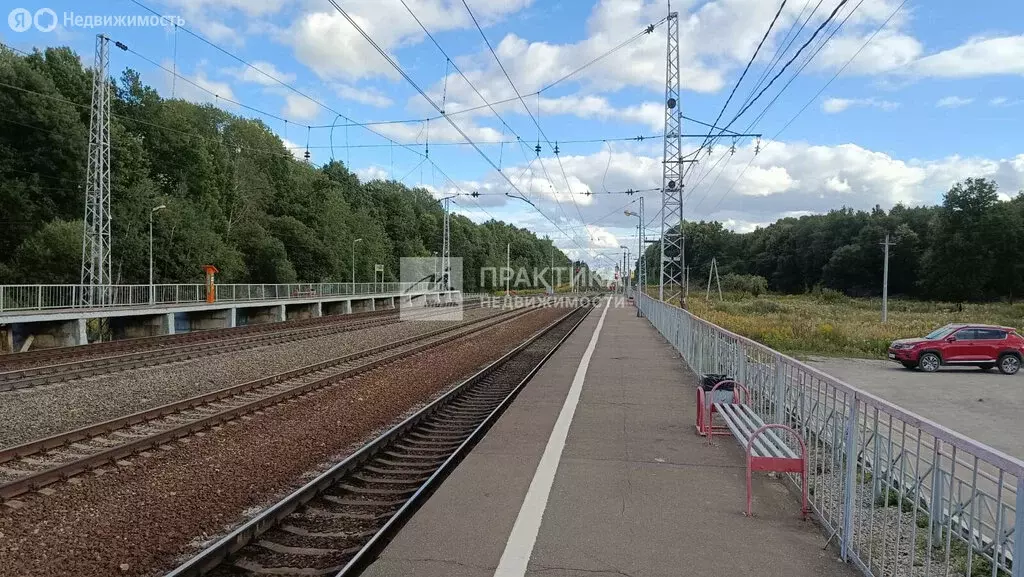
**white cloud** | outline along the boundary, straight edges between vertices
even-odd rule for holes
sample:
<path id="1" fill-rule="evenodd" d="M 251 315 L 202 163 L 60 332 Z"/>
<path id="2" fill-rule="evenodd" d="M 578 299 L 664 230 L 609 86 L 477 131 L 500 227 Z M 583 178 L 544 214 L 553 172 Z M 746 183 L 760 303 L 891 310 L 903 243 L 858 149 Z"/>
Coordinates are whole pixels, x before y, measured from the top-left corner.
<path id="1" fill-rule="evenodd" d="M 282 142 L 285 147 L 292 155 L 296 160 L 302 161 L 306 160 L 304 158 L 305 148 L 300 146 L 293 142 L 285 138 L 281 138 Z"/>
<path id="2" fill-rule="evenodd" d="M 335 93 L 342 98 L 381 108 L 390 106 L 394 103 L 388 96 L 377 90 L 369 88 L 359 88 L 345 84 L 339 83 L 334 85 Z"/>
<path id="3" fill-rule="evenodd" d="M 604 227 L 599 226 L 587 225 L 586 230 L 589 237 L 588 247 L 599 249 L 606 248 L 619 248 L 621 244 L 617 237 Z"/>
<path id="4" fill-rule="evenodd" d="M 283 42 L 293 47 L 296 57 L 322 78 L 354 80 L 381 75 L 395 79 L 400 78 L 391 66 L 333 6 L 302 14 L 286 28 L 278 30 L 276 35 Z M 385 52 L 390 54 L 396 47 L 420 42 L 424 36 L 420 27 L 398 0 L 353 0 L 344 3 L 343 7 L 352 18 Z M 461 2 L 449 2 L 442 0 L 422 0 L 412 5 L 417 16 L 426 28 L 434 33 L 473 26 L 472 22 Z M 473 3 L 474 14 L 486 23 L 516 12 L 529 4 L 531 0 L 479 0 Z"/>
<path id="5" fill-rule="evenodd" d="M 973 102 L 974 98 L 965 98 L 957 96 L 950 96 L 939 99 L 936 103 L 936 107 L 945 108 L 955 108 L 964 106 Z"/>
<path id="6" fill-rule="evenodd" d="M 1001 97 L 995 97 L 989 100 L 989 105 L 995 107 L 1009 107 L 1024 104 L 1024 99 L 1008 99 L 1010 98 L 999 96 Z"/>
<path id="7" fill-rule="evenodd" d="M 321 106 L 314 101 L 310 99 L 293 92 L 288 92 L 285 96 L 285 104 L 282 110 L 282 115 L 290 120 L 297 121 L 306 121 L 315 119 L 318 116 Z"/>
<path id="8" fill-rule="evenodd" d="M 909 66 L 909 72 L 919 76 L 955 78 L 965 78 L 992 75 L 1024 75 L 1024 35 L 989 38 L 972 38 L 960 46 L 921 58 Z"/>
<path id="9" fill-rule="evenodd" d="M 368 182 L 374 180 L 390 180 L 390 172 L 384 168 L 376 165 L 371 165 L 371 166 L 356 170 L 355 173 L 361 182 Z"/>
<path id="10" fill-rule="evenodd" d="M 884 110 L 893 110 L 899 107 L 900 103 L 883 100 L 872 98 L 854 99 L 836 98 L 828 98 L 822 104 L 822 108 L 824 112 L 831 114 L 842 112 L 852 107 L 872 107 Z"/>
<path id="11" fill-rule="evenodd" d="M 430 122 L 429 126 L 423 122 L 409 123 L 384 124 L 373 127 L 375 131 L 400 142 L 414 142 L 418 143 L 435 142 L 465 142 L 464 138 L 444 119 Z M 475 141 L 499 141 L 502 137 L 502 133 L 494 128 L 482 126 L 463 120 L 456 120 L 457 125 L 471 138 Z"/>
<path id="12" fill-rule="evenodd" d="M 194 72 L 190 74 L 178 66 L 177 73 L 181 78 L 175 78 L 171 72 L 159 70 L 160 78 L 156 86 L 162 94 L 197 103 L 209 103 L 229 109 L 234 106 L 222 99 L 234 100 L 235 96 L 231 85 L 226 82 L 209 78 L 202 68 L 204 63 L 200 62 Z M 163 60 L 162 65 L 166 71 L 175 71 L 175 64 L 169 60 Z"/>
<path id="13" fill-rule="evenodd" d="M 288 73 L 280 70 L 272 63 L 260 60 L 252 62 L 252 67 L 248 66 L 243 66 L 238 68 L 226 69 L 226 72 L 237 78 L 246 82 L 254 83 L 266 86 L 280 86 L 274 79 L 287 83 L 291 83 L 296 79 L 296 75 L 292 73 Z"/>
<path id="14" fill-rule="evenodd" d="M 832 69 L 840 67 L 850 61 L 846 73 L 875 74 L 893 71 L 908 65 L 919 57 L 923 50 L 921 43 L 914 38 L 908 35 L 891 28 L 887 28 L 878 33 L 871 42 L 865 45 L 873 32 L 866 30 L 862 33 L 836 36 L 824 47 L 814 61 L 815 67 Z M 861 51 L 854 60 L 849 61 L 859 50 Z"/>
<path id="15" fill-rule="evenodd" d="M 911 205 L 939 203 L 942 195 L 954 182 L 970 177 L 994 178 L 1004 192 L 1011 194 L 1024 187 L 1024 153 L 1008 159 L 992 159 L 955 156 L 931 160 L 901 159 L 852 144 L 825 146 L 802 143 L 771 142 L 756 157 L 751 145 L 740 146 L 731 161 L 723 162 L 698 186 L 688 183 L 686 208 L 689 218 L 733 221 L 738 229 L 772 222 L 781 217 L 823 212 L 843 206 L 868 210 L 877 204 L 887 208 L 899 202 Z M 661 178 L 660 157 L 620 151 L 609 156 L 607 152 L 563 158 L 563 164 L 568 175 L 593 191 L 657 188 Z M 595 194 L 578 203 L 585 222 L 628 235 L 636 220 L 622 214 L 622 206 L 630 200 L 628 196 Z M 546 213 L 578 225 L 579 220 L 571 203 L 560 197 L 561 209 L 550 195 L 542 195 L 535 192 L 534 201 Z M 648 219 L 658 212 L 660 193 L 646 193 Z M 503 190 L 508 187 L 492 172 L 482 182 L 481 193 L 488 185 Z M 709 167 L 728 151 L 723 149 L 702 161 Z M 517 174 L 521 167 L 510 167 L 509 174 Z M 552 172 L 553 185 L 562 179 Z M 517 209 L 528 215 L 530 208 L 524 206 Z M 542 221 L 544 230 L 551 227 Z"/>
<path id="16" fill-rule="evenodd" d="M 185 20 L 186 25 L 197 30 L 210 40 L 217 43 L 225 42 L 237 45 L 244 44 L 244 38 L 241 32 L 225 24 L 231 14 L 239 11 L 243 18 L 250 19 L 265 17 L 276 13 L 289 3 L 285 0 L 165 0 L 161 3 L 168 7 L 160 11 L 165 14 L 180 16 Z"/>

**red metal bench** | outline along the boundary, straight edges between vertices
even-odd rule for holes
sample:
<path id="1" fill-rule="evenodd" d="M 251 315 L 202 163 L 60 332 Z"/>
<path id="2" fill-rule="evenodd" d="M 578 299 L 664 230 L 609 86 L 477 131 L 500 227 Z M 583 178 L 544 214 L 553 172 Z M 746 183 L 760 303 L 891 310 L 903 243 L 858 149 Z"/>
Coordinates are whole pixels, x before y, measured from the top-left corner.
<path id="1" fill-rule="evenodd" d="M 725 382 L 733 382 L 733 402 L 710 402 L 707 407 L 706 419 L 703 423 L 709 444 L 713 443 L 714 434 L 724 428 L 713 424 L 713 415 L 718 414 L 724 422 L 725 427 L 746 450 L 746 516 L 752 516 L 752 471 L 769 471 L 785 473 L 799 473 L 801 477 L 802 503 L 801 516 L 805 519 L 808 513 L 807 452 L 805 441 L 792 428 L 781 424 L 766 424 L 749 405 L 749 390 L 735 381 L 724 381 L 715 385 L 707 396 L 713 400 L 716 389 Z M 787 431 L 797 442 L 800 448 L 798 454 L 776 431 Z M 744 392 L 742 402 L 739 395 L 740 391 Z"/>

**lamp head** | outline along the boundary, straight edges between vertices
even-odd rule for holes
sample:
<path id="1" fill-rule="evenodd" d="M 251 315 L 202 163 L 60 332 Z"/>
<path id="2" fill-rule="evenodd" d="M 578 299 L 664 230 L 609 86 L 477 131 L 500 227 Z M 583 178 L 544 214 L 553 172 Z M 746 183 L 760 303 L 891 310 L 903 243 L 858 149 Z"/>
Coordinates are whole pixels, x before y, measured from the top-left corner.
<path id="1" fill-rule="evenodd" d="M 166 205 L 160 205 L 151 209 L 151 212 L 156 212 L 158 211 L 166 208 Z"/>

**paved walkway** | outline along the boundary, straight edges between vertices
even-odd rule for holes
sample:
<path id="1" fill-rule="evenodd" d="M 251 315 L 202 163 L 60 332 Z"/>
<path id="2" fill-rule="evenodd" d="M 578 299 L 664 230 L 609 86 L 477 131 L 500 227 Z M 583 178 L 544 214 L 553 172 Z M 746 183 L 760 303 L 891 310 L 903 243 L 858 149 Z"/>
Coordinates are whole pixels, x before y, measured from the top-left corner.
<path id="1" fill-rule="evenodd" d="M 782 482 L 755 474 L 755 518 L 744 518 L 745 474 L 742 450 L 729 438 L 710 448 L 694 433 L 693 377 L 683 367 L 679 356 L 644 319 L 637 319 L 634 307 L 596 309 L 522 392 L 511 407 L 364 574 L 368 576 L 467 577 L 642 577 L 690 575 L 779 577 L 860 575 L 838 560 L 835 548 L 825 548 L 825 537 L 814 523 L 798 520 L 799 499 Z M 584 377 L 572 385 L 603 312 L 605 316 Z"/>

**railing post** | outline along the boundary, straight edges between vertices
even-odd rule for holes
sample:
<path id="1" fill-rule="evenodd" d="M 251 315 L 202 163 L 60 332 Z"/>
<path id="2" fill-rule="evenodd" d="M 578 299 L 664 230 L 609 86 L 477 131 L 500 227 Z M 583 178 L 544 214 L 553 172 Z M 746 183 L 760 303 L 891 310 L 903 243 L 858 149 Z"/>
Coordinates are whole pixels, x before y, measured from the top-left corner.
<path id="1" fill-rule="evenodd" d="M 785 366 L 781 354 L 775 354 L 775 360 L 773 390 L 774 422 L 778 424 L 784 424 L 785 412 Z"/>
<path id="2" fill-rule="evenodd" d="M 932 534 L 933 543 L 939 543 L 943 540 L 945 522 L 944 522 L 942 509 L 944 481 L 944 473 L 941 469 L 941 465 L 940 440 L 935 439 L 933 452 L 932 475 L 932 484 L 931 493 L 929 501 L 929 517 Z"/>
<path id="3" fill-rule="evenodd" d="M 175 283 L 174 302 L 176 304 L 180 304 L 179 291 L 180 285 L 176 284 Z"/>
<path id="4" fill-rule="evenodd" d="M 845 561 L 850 561 L 854 523 L 855 482 L 857 462 L 856 452 L 857 444 L 858 401 L 855 393 L 850 396 L 844 442 L 846 465 L 845 476 L 843 485 L 844 489 L 842 529 L 841 542 L 841 558 Z"/>
<path id="5" fill-rule="evenodd" d="M 1014 528 L 1015 534 L 1013 556 L 1012 577 L 1024 577 L 1024 475 L 1018 475 L 1016 487 L 1015 514 L 1015 523 Z"/>

